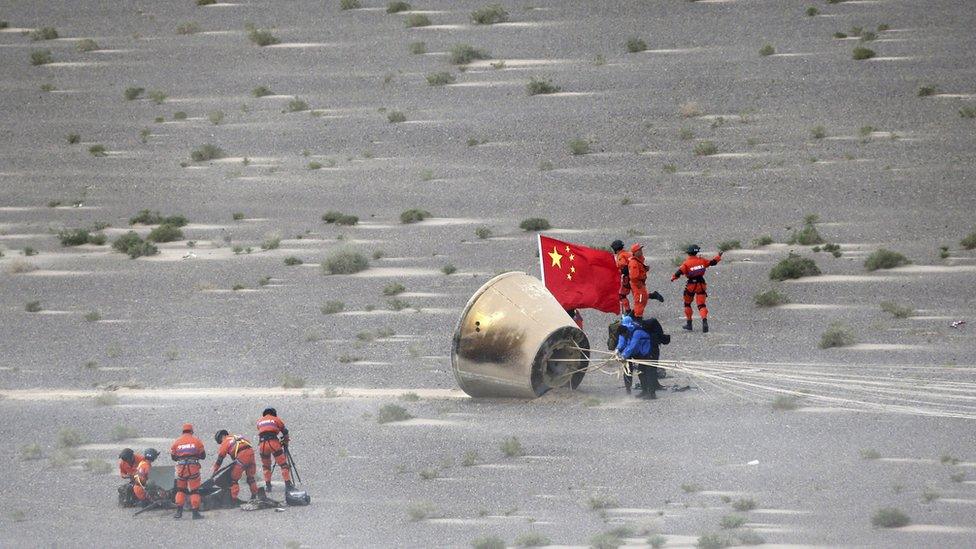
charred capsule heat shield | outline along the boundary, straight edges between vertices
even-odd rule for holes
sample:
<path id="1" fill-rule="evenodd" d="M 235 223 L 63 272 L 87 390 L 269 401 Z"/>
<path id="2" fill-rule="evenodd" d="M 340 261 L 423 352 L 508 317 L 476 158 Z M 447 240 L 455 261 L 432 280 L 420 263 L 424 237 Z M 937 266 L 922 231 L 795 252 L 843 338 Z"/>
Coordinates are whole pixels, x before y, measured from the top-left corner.
<path id="1" fill-rule="evenodd" d="M 453 336 L 452 367 L 460 388 L 472 397 L 536 398 L 553 388 L 569 385 L 574 389 L 581 383 L 589 357 L 589 343 L 585 334 L 538 279 L 521 272 L 508 272 L 494 277 L 482 286 L 468 301 Z"/>

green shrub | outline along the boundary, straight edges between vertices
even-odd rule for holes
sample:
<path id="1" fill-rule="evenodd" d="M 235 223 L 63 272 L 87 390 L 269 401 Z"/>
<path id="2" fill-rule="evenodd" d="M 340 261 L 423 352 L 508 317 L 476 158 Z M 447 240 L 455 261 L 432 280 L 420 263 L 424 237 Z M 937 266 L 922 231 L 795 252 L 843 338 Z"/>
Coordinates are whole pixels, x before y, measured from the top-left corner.
<path id="1" fill-rule="evenodd" d="M 58 237 L 62 245 L 66 247 L 83 245 L 89 242 L 91 235 L 87 229 L 65 229 L 58 232 Z"/>
<path id="2" fill-rule="evenodd" d="M 815 7 L 811 6 L 805 10 L 806 15 L 810 17 L 811 17 L 815 16 L 819 14 L 819 10 Z"/>
<path id="3" fill-rule="evenodd" d="M 768 245 L 774 243 L 773 237 L 766 235 L 754 239 L 752 243 L 756 247 L 760 247 Z"/>
<path id="4" fill-rule="evenodd" d="M 467 64 L 474 60 L 483 59 L 488 59 L 491 55 L 486 51 L 477 49 L 470 45 L 461 43 L 453 46 L 450 52 L 450 57 L 451 63 L 459 65 Z"/>
<path id="5" fill-rule="evenodd" d="M 818 125 L 811 129 L 811 136 L 815 139 L 823 139 L 827 135 L 825 127 L 821 125 Z"/>
<path id="6" fill-rule="evenodd" d="M 151 230 L 146 239 L 149 241 L 157 243 L 171 242 L 181 240 L 183 237 L 182 231 L 178 227 L 167 224 L 162 224 Z"/>
<path id="7" fill-rule="evenodd" d="M 352 274 L 363 271 L 368 268 L 368 259 L 361 254 L 350 250 L 339 250 L 332 253 L 321 265 L 324 272 L 331 275 L 340 274 Z"/>
<path id="8" fill-rule="evenodd" d="M 540 533 L 534 532 L 527 532 L 517 536 L 514 541 L 515 547 L 538 547 L 547 546 L 552 544 L 551 540 L 547 537 Z"/>
<path id="9" fill-rule="evenodd" d="M 709 141 L 699 141 L 695 146 L 693 151 L 696 156 L 708 156 L 716 154 L 718 150 L 717 146 L 713 142 Z"/>
<path id="10" fill-rule="evenodd" d="M 78 51 L 83 53 L 88 52 L 95 51 L 100 49 L 97 43 L 93 39 L 88 38 L 80 40 L 75 47 Z"/>
<path id="11" fill-rule="evenodd" d="M 613 531 L 596 534 L 590 538 L 589 542 L 592 549 L 616 549 L 623 545 L 624 543 L 619 534 Z"/>
<path id="12" fill-rule="evenodd" d="M 851 330 L 848 326 L 842 323 L 836 322 L 830 325 L 822 334 L 819 346 L 822 349 L 841 347 L 853 345 L 855 343 L 855 339 Z"/>
<path id="13" fill-rule="evenodd" d="M 181 35 L 190 35 L 195 34 L 201 31 L 202 29 L 198 23 L 192 22 L 189 22 L 178 25 L 175 30 L 176 34 Z"/>
<path id="14" fill-rule="evenodd" d="M 328 211 L 321 216 L 321 220 L 325 222 L 330 224 L 334 223 L 339 219 L 345 215 L 341 212 L 332 210 Z"/>
<path id="15" fill-rule="evenodd" d="M 758 293 L 754 297 L 754 301 L 757 307 L 775 307 L 789 302 L 787 296 L 773 289 Z"/>
<path id="16" fill-rule="evenodd" d="M 472 549 L 506 549 L 506 544 L 504 540 L 496 536 L 485 536 L 487 537 L 478 538 L 471 541 Z"/>
<path id="17" fill-rule="evenodd" d="M 345 10 L 358 9 L 362 7 L 359 0 L 340 0 L 340 9 Z"/>
<path id="18" fill-rule="evenodd" d="M 509 16 L 508 12 L 500 4 L 491 4 L 475 10 L 471 13 L 471 18 L 474 23 L 488 25 L 507 21 Z"/>
<path id="19" fill-rule="evenodd" d="M 904 513 L 896 508 L 890 507 L 886 507 L 877 510 L 872 516 L 871 521 L 872 525 L 876 527 L 887 528 L 896 528 L 906 526 L 910 523 L 910 518 Z"/>
<path id="20" fill-rule="evenodd" d="M 865 31 L 861 33 L 859 38 L 861 42 L 866 42 L 875 40 L 877 37 L 876 33 L 869 31 Z"/>
<path id="21" fill-rule="evenodd" d="M 267 30 L 255 28 L 251 27 L 247 32 L 247 35 L 250 41 L 255 44 L 262 47 L 265 46 L 274 45 L 280 43 L 280 40 Z"/>
<path id="22" fill-rule="evenodd" d="M 336 314 L 342 312 L 344 309 L 345 304 L 341 301 L 327 301 L 320 309 L 322 313 L 327 315 Z"/>
<path id="23" fill-rule="evenodd" d="M 872 58 L 876 56 L 876 52 L 868 48 L 861 46 L 853 48 L 852 55 L 853 60 L 864 60 Z"/>
<path id="24" fill-rule="evenodd" d="M 446 275 L 451 275 L 457 272 L 457 268 L 453 265 L 452 264 L 448 264 L 443 267 L 442 266 L 441 272 Z"/>
<path id="25" fill-rule="evenodd" d="M 787 244 L 812 245 L 822 244 L 825 242 L 815 227 L 816 216 L 808 216 L 802 229 L 793 232 Z"/>
<path id="26" fill-rule="evenodd" d="M 741 498 L 732 503 L 733 509 L 740 512 L 747 512 L 755 509 L 758 507 L 756 502 L 750 498 Z"/>
<path id="27" fill-rule="evenodd" d="M 259 86 L 252 89 L 251 94 L 254 98 L 259 98 L 267 96 L 274 95 L 274 93 L 271 89 L 266 86 Z"/>
<path id="28" fill-rule="evenodd" d="M 450 84 L 456 82 L 456 77 L 449 72 L 443 71 L 431 73 L 426 76 L 426 80 L 430 86 L 440 86 Z"/>
<path id="29" fill-rule="evenodd" d="M 503 454 L 507 457 L 519 457 L 524 455 L 524 450 L 518 438 L 513 436 L 504 439 L 500 444 L 500 448 Z"/>
<path id="30" fill-rule="evenodd" d="M 105 146 L 100 144 L 96 144 L 89 147 L 88 151 L 92 156 L 97 157 L 103 157 L 107 156 L 107 150 Z"/>
<path id="31" fill-rule="evenodd" d="M 527 85 L 527 91 L 529 96 L 532 96 L 542 94 L 551 94 L 559 92 L 561 88 L 553 84 L 549 80 L 532 77 Z"/>
<path id="32" fill-rule="evenodd" d="M 976 229 L 960 241 L 960 244 L 964 249 L 969 250 L 976 249 Z"/>
<path id="33" fill-rule="evenodd" d="M 383 288 L 382 293 L 385 296 L 394 296 L 404 292 L 406 288 L 403 284 L 394 282 L 388 284 Z"/>
<path id="34" fill-rule="evenodd" d="M 424 54 L 427 52 L 426 43 L 424 42 L 413 42 L 408 45 L 408 49 L 409 53 L 416 55 Z"/>
<path id="35" fill-rule="evenodd" d="M 761 545 L 765 543 L 765 539 L 759 534 L 752 530 L 741 530 L 734 535 L 738 545 Z"/>
<path id="36" fill-rule="evenodd" d="M 390 310 L 397 311 L 401 311 L 411 307 L 411 304 L 407 301 L 402 299 L 396 298 L 392 298 L 387 301 L 387 304 Z"/>
<path id="37" fill-rule="evenodd" d="M 58 433 L 56 443 L 58 448 L 73 448 L 81 445 L 85 443 L 85 440 L 83 436 L 70 428 L 63 428 Z"/>
<path id="38" fill-rule="evenodd" d="M 35 41 L 49 40 L 53 40 L 59 38 L 59 35 L 55 28 L 51 27 L 44 27 L 33 30 L 30 34 L 31 39 Z"/>
<path id="39" fill-rule="evenodd" d="M 551 224 L 547 219 L 541 218 L 529 218 L 522 221 L 519 226 L 523 231 L 530 232 L 537 232 L 547 230 L 551 228 Z"/>
<path id="40" fill-rule="evenodd" d="M 412 9 L 411 4 L 403 1 L 390 1 L 387 6 L 386 12 L 391 14 L 394 13 L 398 13 L 404 11 L 408 11 Z"/>
<path id="41" fill-rule="evenodd" d="M 158 253 L 158 248 L 151 243 L 144 241 L 134 230 L 129 232 L 117 238 L 113 244 L 113 248 L 120 252 L 127 254 L 133 259 L 143 256 L 154 255 Z"/>
<path id="42" fill-rule="evenodd" d="M 584 139 L 577 138 L 570 141 L 568 145 L 571 155 L 577 156 L 584 155 L 588 154 L 591 150 L 591 145 L 589 141 Z"/>
<path id="43" fill-rule="evenodd" d="M 741 249 L 742 247 L 740 240 L 730 240 L 721 242 L 718 246 L 718 250 L 721 252 L 732 250 Z"/>
<path id="44" fill-rule="evenodd" d="M 31 313 L 40 312 L 42 309 L 40 301 L 30 301 L 25 304 L 25 311 Z"/>
<path id="45" fill-rule="evenodd" d="M 297 97 L 295 97 L 288 102 L 286 109 L 289 113 L 308 111 L 310 108 L 308 104 L 303 100 Z"/>
<path id="46" fill-rule="evenodd" d="M 141 97 L 145 90 L 144 88 L 140 87 L 129 87 L 124 90 L 123 95 L 125 99 L 130 101 L 138 99 Z"/>
<path id="47" fill-rule="evenodd" d="M 196 162 L 207 161 L 222 158 L 226 155 L 221 148 L 211 144 L 205 144 L 191 152 L 191 159 Z"/>
<path id="48" fill-rule="evenodd" d="M 178 111 L 173 113 L 173 120 L 179 121 L 183 121 L 187 119 L 188 115 L 185 111 Z"/>
<path id="49" fill-rule="evenodd" d="M 217 3 L 217 0 L 196 0 L 196 5 L 199 6 L 205 6 L 215 4 Z"/>
<path id="50" fill-rule="evenodd" d="M 967 106 L 959 109 L 959 113 L 962 118 L 967 118 L 971 119 L 976 118 L 976 107 Z"/>
<path id="51" fill-rule="evenodd" d="M 899 253 L 882 248 L 869 255 L 864 264 L 866 271 L 873 271 L 881 269 L 891 269 L 911 263 L 905 256 Z"/>
<path id="52" fill-rule="evenodd" d="M 917 97 L 926 97 L 934 95 L 939 92 L 938 91 L 937 87 L 933 85 L 926 85 L 920 87 L 917 93 Z"/>
<path id="53" fill-rule="evenodd" d="M 812 259 L 802 257 L 797 254 L 790 252 L 787 258 L 783 259 L 770 271 L 769 276 L 771 280 L 783 281 L 789 279 L 795 279 L 807 276 L 816 276 L 822 273 Z"/>
<path id="54" fill-rule="evenodd" d="M 432 216 L 430 212 L 418 209 L 411 209 L 405 211 L 400 214 L 400 222 L 403 224 L 408 224 L 422 221 Z"/>
<path id="55" fill-rule="evenodd" d="M 747 522 L 745 517 L 738 515 L 726 515 L 721 518 L 720 523 L 720 527 L 723 529 L 734 529 L 738 528 L 742 526 Z"/>
<path id="56" fill-rule="evenodd" d="M 387 119 L 389 123 L 398 123 L 405 122 L 407 118 L 403 112 L 397 111 L 392 111 L 387 114 Z"/>
<path id="57" fill-rule="evenodd" d="M 283 261 L 286 266 L 295 266 L 303 264 L 302 260 L 298 258 L 293 256 L 288 256 Z"/>
<path id="58" fill-rule="evenodd" d="M 492 233 L 491 229 L 487 227 L 479 227 L 475 229 L 475 235 L 480 239 L 487 239 L 491 237 Z"/>
<path id="59" fill-rule="evenodd" d="M 881 310 L 890 314 L 895 318 L 903 319 L 914 315 L 915 313 L 914 309 L 909 306 L 905 306 L 892 302 L 886 301 L 880 303 Z"/>
<path id="60" fill-rule="evenodd" d="M 53 57 L 50 50 L 35 50 L 30 53 L 30 61 L 32 65 L 36 66 L 48 64 L 53 62 Z"/>
<path id="61" fill-rule="evenodd" d="M 428 502 L 419 502 L 417 503 L 412 503 L 407 506 L 407 515 L 411 521 L 415 522 L 423 520 L 434 514 L 435 510 L 433 505 Z"/>
<path id="62" fill-rule="evenodd" d="M 413 418 L 413 416 L 408 413 L 406 409 L 398 405 L 392 404 L 386 404 L 381 407 L 378 412 L 376 417 L 379 424 L 384 424 L 388 423 L 405 421 Z"/>
<path id="63" fill-rule="evenodd" d="M 279 249 L 281 240 L 278 236 L 273 236 L 268 238 L 267 238 L 262 242 L 260 246 L 262 250 L 268 250 Z"/>
<path id="64" fill-rule="evenodd" d="M 32 461 L 41 459 L 43 454 L 42 449 L 38 443 L 32 443 L 22 446 L 20 449 L 20 459 L 24 461 Z"/>
<path id="65" fill-rule="evenodd" d="M 635 53 L 645 51 L 649 48 L 648 47 L 645 41 L 639 38 L 635 37 L 631 37 L 626 41 L 625 46 L 628 52 Z"/>
<path id="66" fill-rule="evenodd" d="M 431 20 L 426 15 L 422 14 L 418 14 L 414 13 L 409 15 L 406 19 L 405 24 L 408 28 L 423 27 L 431 25 Z"/>
<path id="67" fill-rule="evenodd" d="M 80 134 L 74 133 L 69 133 L 66 137 L 67 142 L 70 144 L 77 144 L 80 142 L 81 138 Z"/>
<path id="68" fill-rule="evenodd" d="M 762 56 L 769 56 L 776 53 L 775 47 L 770 44 L 765 44 L 761 49 L 760 47 L 759 54 Z"/>
<path id="69" fill-rule="evenodd" d="M 148 93 L 148 98 L 154 103 L 158 105 L 163 103 L 166 99 L 168 97 L 166 93 L 160 90 L 153 90 Z"/>

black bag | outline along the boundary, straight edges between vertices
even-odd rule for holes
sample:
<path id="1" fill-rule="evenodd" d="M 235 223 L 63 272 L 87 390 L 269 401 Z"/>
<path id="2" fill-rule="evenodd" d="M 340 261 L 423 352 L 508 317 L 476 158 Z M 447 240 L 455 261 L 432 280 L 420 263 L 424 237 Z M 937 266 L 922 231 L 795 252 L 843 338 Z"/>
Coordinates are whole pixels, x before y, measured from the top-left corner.
<path id="1" fill-rule="evenodd" d="M 309 505 L 310 501 L 310 497 L 305 490 L 286 490 L 285 499 L 286 504 L 290 506 L 302 506 Z"/>

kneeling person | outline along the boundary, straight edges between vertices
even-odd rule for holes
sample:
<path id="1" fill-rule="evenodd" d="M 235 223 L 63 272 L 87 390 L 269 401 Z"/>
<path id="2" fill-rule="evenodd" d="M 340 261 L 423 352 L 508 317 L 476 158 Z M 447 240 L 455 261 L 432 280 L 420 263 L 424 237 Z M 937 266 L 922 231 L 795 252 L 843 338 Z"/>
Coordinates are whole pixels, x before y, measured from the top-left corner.
<path id="1" fill-rule="evenodd" d="M 652 358 L 653 341 L 650 334 L 641 322 L 629 315 L 625 315 L 621 320 L 621 329 L 615 353 L 618 359 L 625 360 L 635 359 L 640 360 L 648 360 Z M 641 384 L 641 391 L 636 397 L 643 399 L 656 399 L 655 390 L 662 388 L 657 379 L 657 367 L 640 364 L 634 364 Z"/>
<path id="2" fill-rule="evenodd" d="M 242 475 L 246 475 L 246 477 L 252 500 L 258 497 L 259 493 L 255 478 L 256 474 L 256 462 L 253 448 L 249 440 L 239 435 L 230 435 L 227 430 L 222 429 L 215 434 L 215 440 L 219 445 L 217 459 L 213 466 L 211 477 L 215 476 L 220 468 L 225 457 L 230 457 L 233 461 L 230 473 L 231 477 L 230 492 L 232 499 L 237 503 L 244 503 L 239 498 L 240 489 L 239 482 Z"/>
<path id="3" fill-rule="evenodd" d="M 150 503 L 148 490 L 150 483 L 150 476 L 152 464 L 160 453 L 155 448 L 149 448 L 144 451 L 143 458 L 137 466 L 135 472 L 132 477 L 133 481 L 133 493 L 137 500 L 144 506 Z"/>

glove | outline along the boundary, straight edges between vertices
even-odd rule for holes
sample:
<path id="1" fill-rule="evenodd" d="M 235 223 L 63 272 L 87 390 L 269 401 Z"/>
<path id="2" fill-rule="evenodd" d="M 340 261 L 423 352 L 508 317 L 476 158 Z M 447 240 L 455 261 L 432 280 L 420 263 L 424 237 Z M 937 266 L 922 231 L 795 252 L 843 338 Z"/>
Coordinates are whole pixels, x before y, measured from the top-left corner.
<path id="1" fill-rule="evenodd" d="M 655 291 L 648 295 L 649 299 L 653 299 L 657 300 L 662 303 L 664 302 L 664 298 L 663 297 L 658 291 Z"/>

